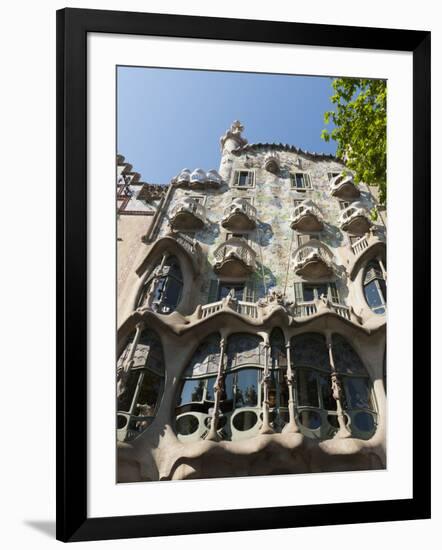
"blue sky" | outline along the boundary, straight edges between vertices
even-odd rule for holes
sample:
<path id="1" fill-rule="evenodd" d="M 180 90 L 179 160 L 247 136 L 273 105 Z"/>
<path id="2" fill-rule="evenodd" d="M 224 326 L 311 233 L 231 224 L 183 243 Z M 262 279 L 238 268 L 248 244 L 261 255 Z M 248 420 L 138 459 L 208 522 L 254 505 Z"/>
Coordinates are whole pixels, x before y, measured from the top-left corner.
<path id="1" fill-rule="evenodd" d="M 118 124 L 117 149 L 142 177 L 143 181 L 165 184 L 183 168 L 218 169 L 220 160 L 219 138 L 235 119 L 241 120 L 245 127 L 243 134 L 249 142 L 277 142 L 288 143 L 313 152 L 335 153 L 336 147 L 334 142 L 326 143 L 319 137 L 324 126 L 323 113 L 332 107 L 329 98 L 332 93 L 331 78 L 243 73 L 165 69 L 137 67 L 118 67 L 117 78 L 117 114 Z"/>

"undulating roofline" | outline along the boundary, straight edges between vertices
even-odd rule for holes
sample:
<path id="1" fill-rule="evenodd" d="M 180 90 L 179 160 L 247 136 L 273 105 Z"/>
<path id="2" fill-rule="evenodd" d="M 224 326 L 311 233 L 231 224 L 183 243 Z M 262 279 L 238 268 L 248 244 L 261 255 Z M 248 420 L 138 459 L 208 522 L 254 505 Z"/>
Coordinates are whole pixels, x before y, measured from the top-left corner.
<path id="1" fill-rule="evenodd" d="M 249 143 L 247 144 L 232 150 L 232 153 L 238 156 L 242 154 L 250 151 L 269 150 L 286 151 L 293 152 L 318 159 L 328 159 L 333 160 L 341 164 L 345 164 L 343 160 L 331 154 L 310 152 L 311 151 L 306 151 L 293 145 L 280 143 L 265 143 L 260 142 L 256 143 Z"/>

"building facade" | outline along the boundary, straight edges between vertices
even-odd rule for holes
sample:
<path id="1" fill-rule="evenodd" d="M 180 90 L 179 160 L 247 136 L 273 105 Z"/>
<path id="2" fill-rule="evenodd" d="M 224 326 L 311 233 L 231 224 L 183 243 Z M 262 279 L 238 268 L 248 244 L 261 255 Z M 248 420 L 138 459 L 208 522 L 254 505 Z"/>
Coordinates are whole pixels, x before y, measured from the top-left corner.
<path id="1" fill-rule="evenodd" d="M 126 270 L 119 299 L 117 403 L 118 477 L 120 482 L 373 469 L 386 468 L 386 229 L 383 216 L 375 215 L 377 203 L 369 187 L 354 183 L 351 172 L 336 157 L 307 152 L 290 145 L 267 143 L 247 144 L 241 124 L 236 121 L 221 139 L 220 170 L 183 169 L 151 204 L 153 213 L 138 235 L 136 244 L 119 256 L 119 273 Z"/>

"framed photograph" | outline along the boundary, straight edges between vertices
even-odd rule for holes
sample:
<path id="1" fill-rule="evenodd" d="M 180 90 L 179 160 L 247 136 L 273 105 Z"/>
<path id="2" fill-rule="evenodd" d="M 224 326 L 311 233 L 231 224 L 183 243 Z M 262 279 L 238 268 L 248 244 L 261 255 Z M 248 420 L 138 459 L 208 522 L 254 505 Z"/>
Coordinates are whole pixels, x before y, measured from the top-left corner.
<path id="1" fill-rule="evenodd" d="M 430 32 L 74 9 L 57 12 L 57 535 L 59 541 L 76 541 L 430 518 Z"/>

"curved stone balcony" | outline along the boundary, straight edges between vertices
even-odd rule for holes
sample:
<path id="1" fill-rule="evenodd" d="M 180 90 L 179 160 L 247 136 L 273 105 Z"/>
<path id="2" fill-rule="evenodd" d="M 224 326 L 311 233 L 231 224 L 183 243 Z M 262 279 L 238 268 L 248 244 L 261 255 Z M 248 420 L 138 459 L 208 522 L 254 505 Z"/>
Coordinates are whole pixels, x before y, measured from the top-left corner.
<path id="1" fill-rule="evenodd" d="M 321 231 L 323 227 L 323 218 L 319 209 L 312 200 L 307 199 L 294 208 L 292 215 L 291 228 L 303 231 L 312 232 Z"/>
<path id="2" fill-rule="evenodd" d="M 200 188 L 213 187 L 217 188 L 221 186 L 223 182 L 222 178 L 216 170 L 212 169 L 207 172 L 200 168 L 198 168 L 192 171 L 190 169 L 184 168 L 172 181 L 176 186 L 183 187 Z"/>
<path id="3" fill-rule="evenodd" d="M 200 229 L 206 224 L 206 209 L 201 203 L 190 197 L 185 197 L 176 204 L 171 211 L 170 216 L 170 225 L 175 230 L 195 230 Z"/>
<path id="4" fill-rule="evenodd" d="M 221 224 L 225 228 L 231 230 L 248 230 L 256 228 L 257 212 L 255 208 L 247 199 L 241 198 L 235 198 L 229 206 L 225 209 Z"/>
<path id="5" fill-rule="evenodd" d="M 256 270 L 256 253 L 246 241 L 239 237 L 232 237 L 218 247 L 214 253 L 215 262 L 214 267 L 214 271 L 221 276 L 236 277 L 244 277 Z"/>
<path id="6" fill-rule="evenodd" d="M 294 269 L 296 274 L 306 278 L 318 278 L 331 275 L 334 271 L 333 266 L 333 256 L 327 247 L 314 239 L 296 250 L 294 254 Z"/>
<path id="7" fill-rule="evenodd" d="M 354 200 L 360 196 L 360 192 L 354 183 L 352 175 L 343 172 L 331 179 L 330 184 L 330 188 L 332 196 L 343 199 L 347 199 Z"/>
<path id="8" fill-rule="evenodd" d="M 367 210 L 364 206 L 357 202 L 352 204 L 341 212 L 339 223 L 342 230 L 353 233 L 357 235 L 363 235 L 369 230 L 372 225 L 372 223 Z"/>

